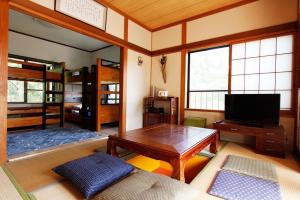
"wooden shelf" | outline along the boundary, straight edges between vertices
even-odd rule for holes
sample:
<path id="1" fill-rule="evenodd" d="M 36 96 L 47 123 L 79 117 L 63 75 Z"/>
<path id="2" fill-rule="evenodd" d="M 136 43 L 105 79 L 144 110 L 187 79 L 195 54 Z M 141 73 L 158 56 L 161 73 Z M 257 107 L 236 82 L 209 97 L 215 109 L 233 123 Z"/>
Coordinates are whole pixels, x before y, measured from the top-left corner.
<path id="1" fill-rule="evenodd" d="M 146 97 L 144 100 L 144 107 L 143 122 L 143 126 L 145 127 L 150 126 L 156 124 L 163 123 L 178 124 L 178 97 L 165 97 L 167 98 L 159 97 Z M 164 105 L 161 107 L 169 109 L 166 111 L 165 109 L 163 113 L 161 112 L 154 112 L 150 110 L 152 110 L 159 109 L 155 107 L 157 101 L 161 101 Z"/>

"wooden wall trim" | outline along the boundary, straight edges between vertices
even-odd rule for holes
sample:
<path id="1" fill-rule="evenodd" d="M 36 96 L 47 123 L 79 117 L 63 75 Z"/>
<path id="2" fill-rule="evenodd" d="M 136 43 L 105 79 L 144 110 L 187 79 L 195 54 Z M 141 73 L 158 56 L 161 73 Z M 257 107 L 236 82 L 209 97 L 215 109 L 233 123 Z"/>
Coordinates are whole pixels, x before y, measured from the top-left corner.
<path id="1" fill-rule="evenodd" d="M 185 92 L 186 76 L 186 57 L 187 51 L 185 50 L 181 50 L 181 74 L 180 91 L 180 107 L 179 105 L 180 113 L 179 122 L 182 126 L 184 124 L 185 110 L 185 96 L 186 90 Z M 186 27 L 187 23 L 183 21 L 182 26 L 182 32 L 181 30 L 182 38 L 182 42 L 181 40 L 182 45 L 186 44 L 187 37 L 185 36 L 187 35 L 186 32 L 187 32 Z"/>
<path id="2" fill-rule="evenodd" d="M 126 16 L 124 19 L 124 40 L 127 41 L 128 41 L 128 19 Z"/>
<path id="3" fill-rule="evenodd" d="M 37 4 L 27 0 L 10 0 L 9 2 L 10 8 L 29 15 L 36 17 L 54 24 L 74 31 L 105 42 L 122 47 L 126 47 L 135 51 L 151 56 L 151 51 L 148 50 L 117 37 L 109 34 L 97 28 L 80 21 L 68 16 Z"/>
<path id="4" fill-rule="evenodd" d="M 174 26 L 180 24 L 184 23 L 198 19 L 211 15 L 228 10 L 234 8 L 242 6 L 253 2 L 257 1 L 259 0 L 245 0 L 243 1 L 234 3 L 234 4 L 229 5 L 219 8 L 213 10 L 197 15 L 191 17 L 178 21 L 162 26 L 151 30 L 153 32 L 157 31 Z"/>
<path id="5" fill-rule="evenodd" d="M 127 68 L 128 50 L 126 47 L 122 47 L 124 48 L 121 48 L 121 57 L 120 62 L 121 60 L 120 71 L 120 109 L 119 132 L 119 136 L 121 136 L 125 134 L 126 132 L 126 113 L 127 95 Z"/>
<path id="6" fill-rule="evenodd" d="M 7 65 L 8 61 L 8 31 L 9 9 L 9 4 L 8 0 L 0 0 L 0 106 L 0 160 L 0 164 L 6 163 L 7 159 L 7 89 L 8 69 Z"/>
<path id="7" fill-rule="evenodd" d="M 183 50 L 183 49 L 190 50 L 198 48 L 203 48 L 211 46 L 222 45 L 228 45 L 229 43 L 233 43 L 238 42 L 242 40 L 248 40 L 256 38 L 259 36 L 266 36 L 271 35 L 275 33 L 279 34 L 288 33 L 292 31 L 296 31 L 298 27 L 298 22 L 289 22 L 291 23 L 287 23 L 259 29 L 228 35 L 206 40 L 190 43 L 180 45 L 163 49 L 152 51 L 152 56 L 177 52 Z"/>

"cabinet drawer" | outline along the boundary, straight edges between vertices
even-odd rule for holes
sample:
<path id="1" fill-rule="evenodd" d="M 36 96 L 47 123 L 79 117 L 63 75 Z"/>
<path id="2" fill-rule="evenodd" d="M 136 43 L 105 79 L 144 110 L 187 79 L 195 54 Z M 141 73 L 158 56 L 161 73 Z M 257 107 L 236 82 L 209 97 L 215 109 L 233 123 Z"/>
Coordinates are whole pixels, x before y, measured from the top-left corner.
<path id="1" fill-rule="evenodd" d="M 258 151 L 260 153 L 269 155 L 273 155 L 277 156 L 284 157 L 285 151 L 285 149 L 284 140 L 280 140 L 272 138 L 266 137 L 257 137 L 256 140 L 256 151 Z"/>
<path id="2" fill-rule="evenodd" d="M 262 132 L 257 134 L 261 134 L 262 137 L 275 139 L 278 140 L 284 140 L 284 134 L 280 132 L 276 132 L 266 131 L 267 132 Z"/>

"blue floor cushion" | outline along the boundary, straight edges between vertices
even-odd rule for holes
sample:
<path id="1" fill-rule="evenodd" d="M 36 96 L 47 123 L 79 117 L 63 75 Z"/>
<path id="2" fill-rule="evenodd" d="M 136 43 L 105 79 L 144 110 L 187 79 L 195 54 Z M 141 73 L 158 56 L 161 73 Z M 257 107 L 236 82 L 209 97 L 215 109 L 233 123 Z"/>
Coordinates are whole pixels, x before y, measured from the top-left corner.
<path id="1" fill-rule="evenodd" d="M 53 171 L 64 177 L 69 180 L 83 193 L 86 198 L 89 198 L 112 184 L 113 183 L 126 176 L 133 171 L 133 167 L 122 160 L 116 157 L 111 156 L 101 152 L 99 152 L 92 155 L 82 158 L 68 162 L 64 164 L 53 169 Z"/>
<path id="2" fill-rule="evenodd" d="M 210 189 L 209 194 L 225 199 L 232 200 L 281 200 L 280 189 L 278 183 L 272 181 L 246 175 L 235 172 L 224 170 L 219 171 L 213 184 Z"/>

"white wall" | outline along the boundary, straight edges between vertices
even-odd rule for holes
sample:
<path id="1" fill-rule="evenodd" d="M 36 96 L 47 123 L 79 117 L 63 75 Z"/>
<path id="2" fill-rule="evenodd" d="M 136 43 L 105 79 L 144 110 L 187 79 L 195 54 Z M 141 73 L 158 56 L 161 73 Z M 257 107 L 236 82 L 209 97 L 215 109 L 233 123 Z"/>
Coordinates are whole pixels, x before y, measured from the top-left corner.
<path id="1" fill-rule="evenodd" d="M 187 23 L 187 42 L 189 43 L 209 39 L 241 32 L 262 28 L 286 23 L 288 22 L 292 22 L 297 20 L 297 0 L 261 0 L 238 7 L 218 13 L 205 17 L 191 21 Z"/>
<path id="2" fill-rule="evenodd" d="M 116 12 L 111 9 L 108 8 L 107 13 L 107 17 L 106 32 L 117 37 L 124 39 L 124 16 L 123 16 Z"/>
<path id="3" fill-rule="evenodd" d="M 96 64 L 96 59 L 99 58 L 109 60 L 116 62 L 120 62 L 120 48 L 116 46 L 112 46 L 107 48 L 106 48 L 92 53 L 92 63 L 95 64 Z"/>
<path id="4" fill-rule="evenodd" d="M 128 20 L 128 41 L 134 44 L 144 48 L 148 50 L 151 50 L 151 32 L 142 27 L 134 22 L 130 20 Z"/>
<path id="5" fill-rule="evenodd" d="M 126 111 L 126 131 L 131 130 L 139 128 L 142 128 L 143 122 L 143 101 L 144 97 L 149 96 L 150 90 L 150 81 L 151 61 L 151 57 L 147 56 L 131 50 L 128 50 L 127 77 L 127 95 L 126 104 L 127 102 Z M 143 59 L 143 65 L 138 67 L 138 56 L 141 56 Z"/>
<path id="6" fill-rule="evenodd" d="M 83 51 L 61 45 L 46 41 L 27 36 L 13 32 L 9 32 L 9 53 L 23 56 L 41 59 L 50 61 L 59 62 L 66 62 L 66 69 L 73 69 L 80 68 L 84 66 L 91 66 L 92 54 L 88 52 Z"/>
<path id="7" fill-rule="evenodd" d="M 174 26 L 158 31 L 152 33 L 152 50 L 156 50 L 171 47 L 176 46 L 181 44 L 182 40 L 181 36 L 182 34 L 182 24 Z"/>
<path id="8" fill-rule="evenodd" d="M 152 57 L 152 61 L 151 80 L 151 85 L 152 85 L 160 89 L 167 90 L 168 90 L 170 96 L 180 97 L 180 90 L 181 70 L 181 54 L 182 53 L 178 52 L 176 53 L 168 54 L 164 55 L 167 56 L 167 60 L 166 69 L 167 79 L 166 83 L 164 83 L 161 70 L 161 66 L 160 62 L 161 56 L 158 56 Z"/>

